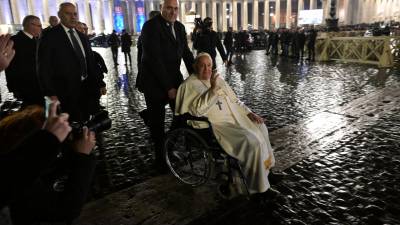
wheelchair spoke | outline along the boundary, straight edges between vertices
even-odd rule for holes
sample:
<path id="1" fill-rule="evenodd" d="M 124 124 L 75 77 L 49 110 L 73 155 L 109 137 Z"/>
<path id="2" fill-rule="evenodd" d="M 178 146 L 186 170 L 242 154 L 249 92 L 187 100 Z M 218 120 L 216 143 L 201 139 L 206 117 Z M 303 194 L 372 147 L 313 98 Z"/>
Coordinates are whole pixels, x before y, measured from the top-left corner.
<path id="1" fill-rule="evenodd" d="M 194 132 L 187 129 L 179 129 L 168 133 L 164 144 L 165 148 L 165 155 L 167 163 L 172 172 L 178 179 L 187 184 L 194 186 L 202 184 L 209 179 L 210 165 L 208 161 L 207 153 L 208 147 L 203 139 Z"/>

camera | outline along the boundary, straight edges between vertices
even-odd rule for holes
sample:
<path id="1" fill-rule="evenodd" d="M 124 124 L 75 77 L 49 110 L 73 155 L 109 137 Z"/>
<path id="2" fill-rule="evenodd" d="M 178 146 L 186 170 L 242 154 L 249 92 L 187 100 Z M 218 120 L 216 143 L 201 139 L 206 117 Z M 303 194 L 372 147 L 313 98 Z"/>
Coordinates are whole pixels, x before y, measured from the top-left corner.
<path id="1" fill-rule="evenodd" d="M 90 118 L 88 121 L 82 123 L 76 122 L 71 122 L 70 125 L 72 128 L 72 134 L 81 134 L 83 131 L 83 127 L 85 126 L 91 131 L 98 133 L 110 129 L 112 124 L 111 119 L 110 119 L 107 111 L 105 110 L 101 110 Z"/>
<path id="2" fill-rule="evenodd" d="M 212 19 L 210 17 L 206 17 L 203 21 L 201 18 L 195 18 L 195 19 L 194 23 L 196 28 L 199 29 L 203 30 L 204 31 L 210 28 L 211 28 L 212 24 Z"/>
<path id="3" fill-rule="evenodd" d="M 194 20 L 195 28 L 198 28 L 203 29 L 204 25 L 202 19 L 200 18 L 195 18 Z"/>

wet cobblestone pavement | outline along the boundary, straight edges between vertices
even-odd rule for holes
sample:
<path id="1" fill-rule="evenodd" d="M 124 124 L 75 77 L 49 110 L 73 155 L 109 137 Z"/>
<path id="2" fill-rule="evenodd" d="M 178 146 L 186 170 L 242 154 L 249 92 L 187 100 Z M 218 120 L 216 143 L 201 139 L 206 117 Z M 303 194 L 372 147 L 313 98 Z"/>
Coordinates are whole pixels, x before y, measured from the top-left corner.
<path id="1" fill-rule="evenodd" d="M 400 90 L 400 69 L 378 69 L 372 66 L 349 64 L 299 62 L 291 59 L 271 58 L 264 55 L 264 51 L 253 51 L 245 57 L 236 58 L 232 67 L 226 68 L 222 66 L 218 67 L 221 76 L 227 80 L 241 99 L 251 108 L 266 119 L 276 153 L 282 155 L 288 152 L 287 144 L 279 140 L 280 132 L 289 130 L 293 137 L 304 140 L 304 145 L 291 144 L 296 148 L 287 157 L 290 165 L 282 166 L 288 176 L 274 188 L 282 193 L 275 202 L 265 205 L 240 200 L 228 201 L 219 200 L 220 206 L 216 209 L 189 224 L 377 224 L 400 224 L 400 126 L 400 110 L 399 105 L 390 106 L 386 111 L 377 113 L 367 109 L 353 115 L 350 107 L 346 112 L 335 111 L 338 107 L 355 104 L 360 106 L 354 111 L 363 110 L 363 97 L 371 95 L 387 89 Z M 104 133 L 103 147 L 97 150 L 98 165 L 93 198 L 98 198 L 121 189 L 144 181 L 157 175 L 152 168 L 152 153 L 148 139 L 148 132 L 137 113 L 145 107 L 143 96 L 134 88 L 136 76 L 136 66 L 125 66 L 120 53 L 119 68 L 113 69 L 110 49 L 96 48 L 95 50 L 104 56 L 110 72 L 106 77 L 108 92 L 102 99 L 102 103 L 108 110 L 113 121 L 113 127 Z M 2 99 L 13 99 L 4 87 L 4 76 L 0 76 Z M 360 118 L 360 115 L 367 118 L 362 126 L 348 125 Z M 330 114 L 332 120 L 324 121 L 328 117 L 324 116 L 319 119 L 318 115 Z M 390 104 L 390 100 L 382 99 L 380 105 Z M 136 58 L 134 47 L 132 58 Z M 303 123 L 304 119 L 312 122 Z M 302 151 L 303 147 L 311 150 Z M 216 62 L 221 65 L 219 57 Z"/>
<path id="2" fill-rule="evenodd" d="M 399 171 L 400 167 L 400 108 L 398 107 L 387 113 L 373 124 L 368 124 L 365 128 L 353 132 L 345 136 L 340 140 L 329 145 L 285 171 L 289 175 L 274 188 L 282 193 L 276 200 L 265 205 L 255 203 L 243 204 L 232 208 L 232 203 L 224 203 L 218 210 L 191 224 L 229 224 L 233 225 L 268 224 L 400 224 L 400 175 Z"/>
<path id="3" fill-rule="evenodd" d="M 375 91 L 386 86 L 399 85 L 400 76 L 395 76 L 395 70 L 378 69 L 361 65 L 326 63 L 328 64 L 310 63 L 301 63 L 290 60 L 286 62 L 279 58 L 275 59 L 266 57 L 263 51 L 253 51 L 245 57 L 236 59 L 235 65 L 228 69 L 222 66 L 218 68 L 221 74 L 232 86 L 242 100 L 256 112 L 265 117 L 270 131 L 292 124 L 309 117 L 323 110 L 345 104 L 361 96 Z M 104 134 L 105 147 L 104 152 L 99 152 L 99 158 L 103 158 L 104 168 L 111 181 L 111 190 L 119 189 L 141 181 L 154 175 L 152 168 L 152 154 L 148 140 L 148 132 L 137 112 L 145 108 L 143 96 L 134 88 L 136 76 L 136 65 L 125 67 L 120 53 L 120 65 L 117 70 L 113 70 L 109 49 L 95 49 L 105 56 L 110 71 L 106 78 L 108 87 L 108 95 L 102 99 L 102 104 L 106 106 L 113 120 L 113 128 Z M 103 188 L 99 191 L 107 193 L 111 191 Z M 133 49 L 133 58 L 135 58 L 135 49 Z M 181 71 L 186 71 L 183 66 Z M 221 61 L 217 61 L 221 66 Z"/>

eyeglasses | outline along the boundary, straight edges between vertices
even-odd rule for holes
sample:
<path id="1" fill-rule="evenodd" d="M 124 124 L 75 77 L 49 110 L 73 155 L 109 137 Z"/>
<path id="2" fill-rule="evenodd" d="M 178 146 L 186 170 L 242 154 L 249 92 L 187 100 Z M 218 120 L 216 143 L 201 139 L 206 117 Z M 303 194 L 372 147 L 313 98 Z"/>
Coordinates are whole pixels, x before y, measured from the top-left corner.
<path id="1" fill-rule="evenodd" d="M 38 27 L 42 27 L 42 24 L 29 23 L 32 25 Z"/>

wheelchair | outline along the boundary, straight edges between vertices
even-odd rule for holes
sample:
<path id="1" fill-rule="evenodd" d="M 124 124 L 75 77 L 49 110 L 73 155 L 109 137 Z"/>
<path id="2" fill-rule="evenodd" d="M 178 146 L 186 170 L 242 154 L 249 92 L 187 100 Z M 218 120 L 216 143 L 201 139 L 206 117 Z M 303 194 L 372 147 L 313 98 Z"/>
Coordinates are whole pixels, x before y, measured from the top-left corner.
<path id="1" fill-rule="evenodd" d="M 244 174 L 242 168 L 237 159 L 230 156 L 224 151 L 217 141 L 213 133 L 211 125 L 206 117 L 195 117 L 187 113 L 186 114 L 175 117 L 174 121 L 175 125 L 166 135 L 164 142 L 164 156 L 167 164 L 170 170 L 177 179 L 185 184 L 195 187 L 202 185 L 212 179 L 215 180 L 224 177 L 229 184 L 233 182 L 236 173 L 244 189 L 244 193 L 249 197 L 250 195 Z M 199 121 L 208 123 L 208 128 L 204 129 L 196 129 L 187 124 L 188 121 Z"/>

